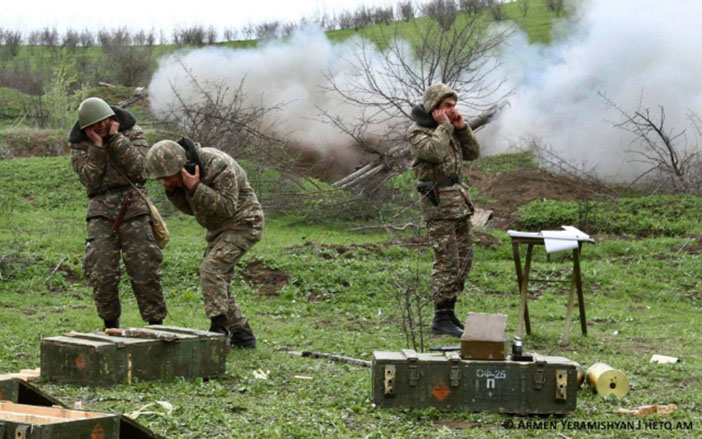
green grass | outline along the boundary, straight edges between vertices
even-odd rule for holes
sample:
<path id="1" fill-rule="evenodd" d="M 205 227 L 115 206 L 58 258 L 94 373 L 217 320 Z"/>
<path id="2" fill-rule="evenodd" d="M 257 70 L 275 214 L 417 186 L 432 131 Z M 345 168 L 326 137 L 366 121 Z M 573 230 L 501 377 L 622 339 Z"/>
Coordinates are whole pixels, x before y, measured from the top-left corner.
<path id="1" fill-rule="evenodd" d="M 406 286 L 414 285 L 411 275 L 418 270 L 423 275 L 417 286 L 427 295 L 432 253 L 387 245 L 388 238 L 413 237 L 382 232 L 358 234 L 347 231 L 353 224 L 305 223 L 298 214 L 267 216 L 264 239 L 247 254 L 239 269 L 255 258 L 292 276 L 278 296 L 260 296 L 257 288 L 236 277 L 232 287 L 259 340 L 255 351 L 233 351 L 228 354 L 226 376 L 212 381 L 141 383 L 98 389 L 38 383 L 43 390 L 70 405 L 80 400 L 85 409 L 109 412 L 129 412 L 161 399 L 176 406 L 170 416 L 145 415 L 138 421 L 168 438 L 291 437 L 533 437 L 539 432 L 503 429 L 504 420 L 535 420 L 494 414 L 427 410 L 388 410 L 371 406 L 370 369 L 322 360 L 292 357 L 284 350 L 310 349 L 369 359 L 373 351 L 405 349 L 393 277 Z M 653 403 L 674 403 L 679 407 L 670 420 L 693 421 L 696 431 L 680 432 L 677 437 L 697 437 L 701 419 L 699 328 L 702 294 L 702 243 L 697 236 L 677 232 L 673 215 L 664 215 L 661 220 L 669 223 L 669 236 L 638 237 L 631 229 L 626 236 L 596 234 L 598 244 L 584 247 L 582 263 L 588 319 L 588 336 L 580 335 L 577 323 L 572 327 L 570 348 L 558 348 L 564 322 L 567 284 L 533 282 L 529 293 L 533 333 L 524 340 L 528 351 L 565 356 L 587 366 L 597 362 L 607 363 L 627 374 L 633 389 L 623 402 L 601 398 L 585 388 L 578 392 L 577 410 L 564 421 L 622 421 L 614 413 L 619 406 L 630 408 Z M 39 338 L 71 331 L 93 331 L 102 327 L 81 272 L 85 231 L 84 217 L 87 199 L 66 157 L 0 161 L 0 322 L 2 329 L 0 373 L 39 366 Z M 168 324 L 207 328 L 197 274 L 204 245 L 202 229 L 190 218 L 170 210 L 158 184 L 148 186 L 162 211 L 166 213 L 173 240 L 164 252 L 163 279 L 169 310 Z M 508 338 L 516 331 L 518 306 L 514 268 L 508 236 L 499 230 L 480 230 L 496 237 L 497 246 L 478 246 L 466 293 L 458 302 L 459 315 L 471 311 L 508 314 Z M 569 272 L 570 260 L 562 253 L 546 258 L 542 249 L 535 250 L 533 278 L 558 279 Z M 122 281 L 123 325 L 142 326 L 127 280 Z M 568 437 L 655 437 L 651 431 L 617 432 L 559 431 Z M 682 363 L 663 366 L 648 363 L 652 353 L 681 357 Z M 508 158 L 503 165 L 491 159 L 477 165 L 496 173 L 513 165 Z M 453 339 L 428 336 L 426 346 L 453 344 Z M 688 200 L 684 197 L 665 197 L 669 209 Z M 254 378 L 254 370 L 271 371 L 267 381 Z M 649 207 L 648 199 L 620 201 Z M 296 380 L 295 375 L 312 376 L 314 381 Z M 525 157 L 510 160 L 524 164 Z"/>

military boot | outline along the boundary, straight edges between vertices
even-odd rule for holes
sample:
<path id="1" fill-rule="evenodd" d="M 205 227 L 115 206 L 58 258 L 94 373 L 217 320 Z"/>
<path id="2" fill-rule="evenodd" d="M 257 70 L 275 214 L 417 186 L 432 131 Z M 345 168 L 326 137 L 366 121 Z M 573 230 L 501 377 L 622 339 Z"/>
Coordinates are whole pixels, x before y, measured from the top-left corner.
<path id="1" fill-rule="evenodd" d="M 453 311 L 449 306 L 449 302 L 437 302 L 435 305 L 435 314 L 432 323 L 431 330 L 433 334 L 442 335 L 448 335 L 456 337 L 461 337 L 463 332 L 459 327 L 455 325 L 452 319 Z"/>
<path id="2" fill-rule="evenodd" d="M 256 339 L 247 320 L 247 322 L 243 327 L 233 331 L 230 338 L 230 347 L 235 348 L 250 348 L 252 349 L 256 347 Z"/>
<path id="3" fill-rule="evenodd" d="M 459 329 L 464 330 L 464 326 L 460 319 L 456 316 L 455 311 L 455 305 L 457 301 L 457 298 L 454 298 L 449 301 L 449 305 L 451 312 L 451 319 L 452 321 Z"/>
<path id="4" fill-rule="evenodd" d="M 104 320 L 104 328 L 106 329 L 115 328 L 119 328 L 119 320 L 117 319 L 113 319 L 115 320 Z"/>
<path id="5" fill-rule="evenodd" d="M 208 332 L 214 332 L 223 334 L 226 336 L 228 335 L 227 324 L 227 315 L 219 315 L 211 319 L 211 325 Z"/>

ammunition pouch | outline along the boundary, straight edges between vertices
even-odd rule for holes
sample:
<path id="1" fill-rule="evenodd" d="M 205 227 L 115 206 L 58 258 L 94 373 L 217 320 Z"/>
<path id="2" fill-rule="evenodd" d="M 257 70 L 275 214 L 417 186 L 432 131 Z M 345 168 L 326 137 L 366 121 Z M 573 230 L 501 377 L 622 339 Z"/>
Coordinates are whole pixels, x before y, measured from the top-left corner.
<path id="1" fill-rule="evenodd" d="M 417 190 L 422 196 L 427 197 L 434 206 L 440 206 L 440 200 L 439 189 L 443 187 L 449 187 L 461 183 L 462 177 L 459 175 L 447 177 L 439 181 L 422 181 L 417 184 Z"/>

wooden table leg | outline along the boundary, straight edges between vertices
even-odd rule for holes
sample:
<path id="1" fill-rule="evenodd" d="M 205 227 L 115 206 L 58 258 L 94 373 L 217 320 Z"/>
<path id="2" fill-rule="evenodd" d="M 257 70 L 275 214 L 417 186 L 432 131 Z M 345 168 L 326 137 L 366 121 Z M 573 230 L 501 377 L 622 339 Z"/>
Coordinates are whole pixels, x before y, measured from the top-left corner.
<path id="1" fill-rule="evenodd" d="M 582 244 L 583 243 L 579 243 L 579 247 L 573 250 L 574 268 L 573 276 L 576 283 L 581 327 L 581 331 L 583 335 L 587 335 L 587 326 L 583 291 L 582 287 L 582 283 L 579 257 Z"/>
<path id="2" fill-rule="evenodd" d="M 524 270 L 522 272 L 517 244 L 513 244 L 513 252 L 515 259 L 515 263 L 517 267 L 517 272 L 520 290 L 520 302 L 518 322 L 517 336 L 521 338 L 523 334 L 523 324 L 526 323 L 527 327 L 527 334 L 530 334 L 530 324 L 527 319 L 528 312 L 527 297 L 528 281 L 533 249 L 533 244 L 528 244 L 526 254 Z"/>

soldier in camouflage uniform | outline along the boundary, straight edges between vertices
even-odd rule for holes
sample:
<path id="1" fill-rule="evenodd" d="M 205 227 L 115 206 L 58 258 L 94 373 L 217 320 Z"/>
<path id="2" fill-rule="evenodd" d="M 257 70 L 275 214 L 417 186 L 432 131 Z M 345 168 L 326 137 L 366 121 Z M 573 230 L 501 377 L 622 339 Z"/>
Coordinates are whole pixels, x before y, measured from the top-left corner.
<path id="1" fill-rule="evenodd" d="M 206 147 L 202 148 L 185 138 L 177 143 L 170 140 L 163 140 L 155 144 L 146 157 L 152 178 L 162 178 L 167 196 L 178 209 L 187 214 L 195 216 L 196 221 L 207 230 L 205 237 L 207 245 L 200 269 L 200 275 L 206 314 L 211 321 L 210 331 L 230 334 L 230 346 L 244 348 L 255 348 L 256 340 L 247 319 L 243 315 L 230 288 L 235 264 L 262 236 L 264 221 L 262 208 L 247 179 L 246 173 L 233 158 L 218 149 Z"/>
<path id="2" fill-rule="evenodd" d="M 167 310 L 161 286 L 159 269 L 162 259 L 162 253 L 156 242 L 151 229 L 149 210 L 144 200 L 133 190 L 124 174 L 136 184 L 144 184 L 146 177 L 146 153 L 149 147 L 140 128 L 131 114 L 118 107 L 112 107 L 100 98 L 88 98 L 79 106 L 79 118 L 69 136 L 72 165 L 82 184 L 86 187 L 89 204 L 86 218 L 88 233 L 84 266 L 86 276 L 93 287 L 94 298 L 99 316 L 103 319 L 106 328 L 118 327 L 121 310 L 118 287 L 120 280 L 120 253 L 123 259 L 139 308 L 142 319 L 150 324 L 161 324 L 167 314 Z"/>
<path id="3" fill-rule="evenodd" d="M 423 97 L 423 104 L 414 107 L 411 114 L 415 122 L 408 131 L 408 138 L 413 159 L 413 170 L 420 181 L 417 188 L 420 193 L 420 205 L 434 252 L 434 260 L 431 281 L 435 313 L 432 323 L 432 333 L 461 337 L 463 326 L 454 311 L 456 302 L 464 287 L 464 283 L 472 265 L 473 255 L 470 220 L 473 210 L 467 189 L 461 184 L 463 162 L 477 159 L 479 155 L 479 146 L 470 128 L 456 108 L 457 94 L 449 87 L 443 84 L 436 84 L 427 88 Z"/>

